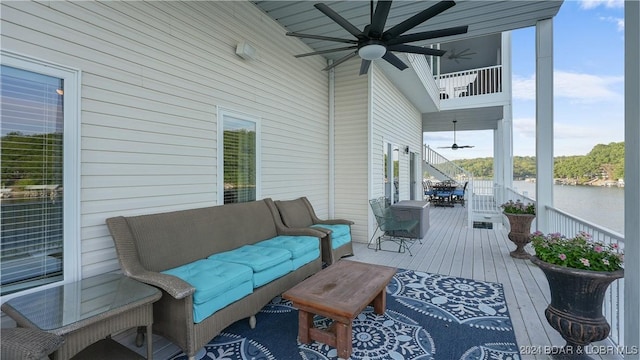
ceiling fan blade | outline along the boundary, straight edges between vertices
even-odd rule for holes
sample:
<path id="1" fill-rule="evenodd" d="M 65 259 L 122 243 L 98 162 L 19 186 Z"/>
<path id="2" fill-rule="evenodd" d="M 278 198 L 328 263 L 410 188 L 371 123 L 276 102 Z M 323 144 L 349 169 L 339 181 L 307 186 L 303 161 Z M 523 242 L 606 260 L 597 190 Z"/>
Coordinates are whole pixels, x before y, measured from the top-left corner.
<path id="1" fill-rule="evenodd" d="M 406 43 L 431 39 L 454 35 L 465 34 L 468 30 L 468 26 L 464 25 L 466 26 L 461 26 L 442 29 L 411 34 L 399 36 L 391 39 L 387 41 L 387 45 L 393 45 L 397 44 Z"/>
<path id="2" fill-rule="evenodd" d="M 319 10 L 338 24 L 354 36 L 359 37 L 363 35 L 361 31 L 356 27 L 336 12 L 326 5 L 322 3 L 318 3 L 313 5 Z"/>
<path id="3" fill-rule="evenodd" d="M 382 1 L 378 1 L 370 26 L 366 35 L 372 37 L 379 37 L 382 35 L 388 16 L 392 1 L 384 1 L 380 0 Z"/>
<path id="4" fill-rule="evenodd" d="M 409 67 L 404 63 L 404 62 L 391 52 L 387 51 L 383 57 L 382 58 L 397 68 L 401 71 Z"/>
<path id="5" fill-rule="evenodd" d="M 419 25 L 429 19 L 454 6 L 456 2 L 452 1 L 440 1 L 440 2 L 421 12 L 413 16 L 394 26 L 388 30 L 384 32 L 383 37 L 385 39 L 389 39 L 394 38 L 415 27 Z"/>
<path id="6" fill-rule="evenodd" d="M 329 70 L 342 63 L 356 56 L 357 56 L 357 51 L 356 51 L 344 56 L 341 58 L 337 60 L 332 64 L 329 65 L 322 70 Z"/>
<path id="7" fill-rule="evenodd" d="M 371 60 L 362 59 L 359 76 L 367 73 L 371 63 Z"/>
<path id="8" fill-rule="evenodd" d="M 305 38 L 321 40 L 329 41 L 346 43 L 357 44 L 358 40 L 346 39 L 332 37 L 328 37 L 319 35 L 305 34 L 293 32 L 287 32 L 286 35 L 288 36 L 292 36 L 301 38 Z"/>
<path id="9" fill-rule="evenodd" d="M 464 145 L 466 146 L 458 146 L 458 148 L 472 148 L 475 146 Z"/>
<path id="10" fill-rule="evenodd" d="M 330 49 L 318 51 L 307 53 L 295 55 L 293 56 L 297 58 L 304 57 L 314 55 L 323 54 L 341 51 L 348 50 L 357 49 L 357 45 L 352 45 L 352 46 Z"/>
<path id="11" fill-rule="evenodd" d="M 437 56 L 443 56 L 447 51 L 437 49 L 427 48 L 417 46 L 398 44 L 399 45 L 388 46 L 386 50 L 401 52 L 419 54 Z"/>
<path id="12" fill-rule="evenodd" d="M 458 56 L 462 58 L 463 57 L 473 55 L 477 54 L 475 53 L 477 52 L 473 52 L 468 48 L 462 51 L 463 52 L 458 53 Z"/>

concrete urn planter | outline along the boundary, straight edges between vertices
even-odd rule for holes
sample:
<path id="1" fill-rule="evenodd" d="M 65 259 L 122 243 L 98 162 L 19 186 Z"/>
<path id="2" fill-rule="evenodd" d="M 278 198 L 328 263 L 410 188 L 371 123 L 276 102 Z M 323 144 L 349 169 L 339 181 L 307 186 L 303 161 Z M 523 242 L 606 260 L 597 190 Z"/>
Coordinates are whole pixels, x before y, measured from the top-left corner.
<path id="1" fill-rule="evenodd" d="M 602 312 L 602 305 L 606 290 L 612 282 L 624 276 L 624 269 L 611 272 L 605 271 L 594 271 L 570 268 L 545 262 L 533 255 L 530 260 L 542 270 L 548 280 L 551 296 L 551 302 L 545 310 L 545 316 L 550 325 L 557 330 L 566 342 L 565 346 L 560 350 L 555 358 L 580 359 L 592 359 L 584 352 L 584 346 L 604 339 L 610 334 L 610 326 Z"/>
<path id="2" fill-rule="evenodd" d="M 509 221 L 510 227 L 510 231 L 507 237 L 517 246 L 514 251 L 510 252 L 510 256 L 519 259 L 529 259 L 531 255 L 524 250 L 524 248 L 530 241 L 530 234 L 531 224 L 535 217 L 535 215 L 529 214 L 519 214 L 503 213 Z"/>

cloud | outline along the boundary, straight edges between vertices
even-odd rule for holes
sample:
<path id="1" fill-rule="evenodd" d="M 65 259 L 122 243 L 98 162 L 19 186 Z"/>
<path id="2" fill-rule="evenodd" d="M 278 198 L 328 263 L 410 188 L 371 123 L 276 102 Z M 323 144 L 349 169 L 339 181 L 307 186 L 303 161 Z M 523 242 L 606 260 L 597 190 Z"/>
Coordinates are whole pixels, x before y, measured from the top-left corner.
<path id="1" fill-rule="evenodd" d="M 556 141 L 567 139 L 576 139 L 581 138 L 588 139 L 597 138 L 604 135 L 601 129 L 587 126 L 583 126 L 573 123 L 566 123 L 560 122 L 557 118 L 554 121 L 554 137 Z M 536 129 L 535 118 L 518 118 L 513 120 L 513 129 L 514 133 L 526 138 L 535 138 Z"/>
<path id="2" fill-rule="evenodd" d="M 581 9 L 592 9 L 601 6 L 608 8 L 624 8 L 624 0 L 579 0 Z"/>
<path id="3" fill-rule="evenodd" d="M 589 103 L 608 100 L 621 96 L 611 88 L 615 85 L 623 84 L 624 76 L 603 76 L 555 70 L 554 74 L 554 97 L 561 98 L 566 98 L 580 102 Z M 535 74 L 527 78 L 515 75 L 513 79 L 513 99 L 535 100 Z"/>
<path id="4" fill-rule="evenodd" d="M 623 32 L 624 30 L 624 18 L 621 18 L 610 16 L 606 17 L 600 17 L 600 20 L 613 23 L 617 25 L 617 31 L 619 32 Z"/>
<path id="5" fill-rule="evenodd" d="M 615 126 L 610 126 L 604 129 L 597 125 L 582 124 L 574 122 L 562 122 L 562 119 L 556 118 L 554 121 L 554 130 L 553 134 L 554 140 L 554 156 L 573 155 L 585 155 L 597 144 L 607 144 L 611 142 L 619 142 L 624 140 L 620 137 L 621 131 Z M 514 149 L 514 155 L 525 156 L 531 156 L 535 155 L 536 130 L 535 125 L 535 118 L 527 117 L 513 119 Z"/>
<path id="6" fill-rule="evenodd" d="M 535 75 L 532 75 L 528 78 L 522 77 L 514 74 L 512 80 L 512 96 L 514 99 L 529 100 L 535 100 L 535 92 L 536 86 L 535 79 Z"/>

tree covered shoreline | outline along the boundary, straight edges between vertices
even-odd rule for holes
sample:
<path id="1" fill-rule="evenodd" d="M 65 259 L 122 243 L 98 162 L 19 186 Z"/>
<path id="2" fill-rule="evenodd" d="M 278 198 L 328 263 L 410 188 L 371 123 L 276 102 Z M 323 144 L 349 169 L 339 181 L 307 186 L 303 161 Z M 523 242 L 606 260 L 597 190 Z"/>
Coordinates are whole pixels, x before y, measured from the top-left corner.
<path id="1" fill-rule="evenodd" d="M 561 156 L 554 158 L 554 178 L 567 180 L 569 182 L 583 185 L 587 185 L 603 181 L 616 181 L 624 178 L 624 142 L 597 144 L 587 155 Z M 464 159 L 452 161 L 457 165 L 470 172 L 477 178 L 493 178 L 493 158 L 488 158 Z M 514 179 L 536 178 L 536 158 L 532 156 L 513 156 L 513 173 Z"/>

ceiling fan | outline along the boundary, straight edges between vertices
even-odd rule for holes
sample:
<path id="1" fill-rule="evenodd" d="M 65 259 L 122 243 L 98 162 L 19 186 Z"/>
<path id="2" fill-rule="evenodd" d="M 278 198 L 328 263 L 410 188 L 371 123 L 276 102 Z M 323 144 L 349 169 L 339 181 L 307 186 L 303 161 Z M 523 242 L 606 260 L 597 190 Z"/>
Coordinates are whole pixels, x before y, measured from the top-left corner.
<path id="1" fill-rule="evenodd" d="M 452 146 L 442 147 L 438 147 L 441 148 L 446 148 L 450 149 L 455 150 L 463 148 L 472 148 L 475 146 L 465 145 L 461 146 L 457 145 L 456 140 L 456 126 L 457 120 L 453 120 L 453 127 L 454 137 L 454 141 Z"/>
<path id="2" fill-rule="evenodd" d="M 357 39 L 347 39 L 292 32 L 287 32 L 286 36 L 290 36 L 343 43 L 351 45 L 342 47 L 296 55 L 294 57 L 301 57 L 349 50 L 353 51 L 337 60 L 322 70 L 328 70 L 356 56 L 360 56 L 361 60 L 360 75 L 367 74 L 371 61 L 382 58 L 400 70 L 405 70 L 408 66 L 392 52 L 410 53 L 437 56 L 443 56 L 447 51 L 411 45 L 407 45 L 407 43 L 466 33 L 469 26 L 460 26 L 402 35 L 406 32 L 450 8 L 455 5 L 455 1 L 441 1 L 436 4 L 401 22 L 385 31 L 385 26 L 389 13 L 392 1 L 378 1 L 374 12 L 373 7 L 373 0 L 371 0 L 371 19 L 370 24 L 365 26 L 362 31 L 325 4 L 319 3 L 313 5 L 319 10 L 355 37 Z"/>
<path id="3" fill-rule="evenodd" d="M 456 52 L 455 48 L 454 48 L 449 51 L 449 53 L 447 56 L 448 59 L 453 60 L 457 63 L 459 63 L 459 59 L 465 60 L 469 60 L 471 59 L 471 55 L 475 55 L 476 53 L 477 52 L 473 52 L 468 48 L 467 48 L 459 52 Z"/>

